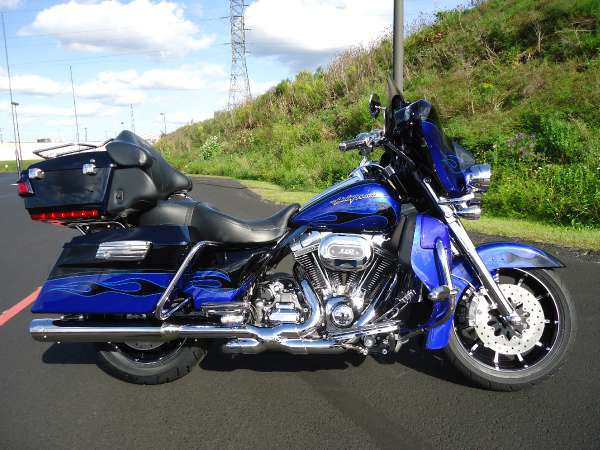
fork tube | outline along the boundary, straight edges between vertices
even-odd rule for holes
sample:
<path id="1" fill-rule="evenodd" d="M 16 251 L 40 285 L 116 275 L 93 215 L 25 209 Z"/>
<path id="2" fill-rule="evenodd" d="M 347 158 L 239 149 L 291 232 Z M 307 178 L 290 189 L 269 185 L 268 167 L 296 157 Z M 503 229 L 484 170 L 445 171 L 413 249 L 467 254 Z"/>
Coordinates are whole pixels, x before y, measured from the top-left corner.
<path id="1" fill-rule="evenodd" d="M 468 259 L 472 266 L 476 271 L 485 289 L 497 305 L 496 306 L 502 314 L 512 320 L 519 321 L 520 317 L 516 313 L 513 306 L 505 297 L 489 271 L 482 260 L 461 222 L 453 216 L 447 223 L 463 255 Z"/>

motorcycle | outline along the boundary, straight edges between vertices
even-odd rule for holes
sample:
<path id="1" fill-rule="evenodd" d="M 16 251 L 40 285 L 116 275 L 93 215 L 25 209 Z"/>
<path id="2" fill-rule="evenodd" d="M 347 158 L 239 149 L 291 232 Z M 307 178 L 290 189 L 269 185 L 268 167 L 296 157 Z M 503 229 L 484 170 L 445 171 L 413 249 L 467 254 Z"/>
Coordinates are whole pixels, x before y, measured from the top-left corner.
<path id="1" fill-rule="evenodd" d="M 488 389 L 515 390 L 534 384 L 555 372 L 574 343 L 575 307 L 556 270 L 564 266 L 557 258 L 535 247 L 513 242 L 488 243 L 475 247 L 460 220 L 481 216 L 481 197 L 490 187 L 491 167 L 476 163 L 470 153 L 444 135 L 435 108 L 424 99 L 408 103 L 396 92 L 386 108 L 374 94 L 368 106 L 374 119 L 383 112 L 384 129 L 363 133 L 339 146 L 341 151 L 357 150 L 363 159 L 349 177 L 322 192 L 303 206 L 293 204 L 264 220 L 244 221 L 190 198 L 191 180 L 170 166 L 152 146 L 128 130 L 98 147 L 86 146 L 49 157 L 22 172 L 17 186 L 32 219 L 74 228 L 81 233 L 66 244 L 33 306 L 33 314 L 60 314 L 59 318 L 37 318 L 30 323 L 30 336 L 41 342 L 93 342 L 97 347 L 100 364 L 112 375 L 132 383 L 155 384 L 172 381 L 187 374 L 211 350 L 231 354 L 256 354 L 266 351 L 282 351 L 297 355 L 355 353 L 389 358 L 411 339 L 428 351 L 444 349 L 449 361 L 471 382 Z M 295 263 L 292 273 L 276 273 L 275 268 L 289 254 Z M 376 148 L 383 152 L 378 162 L 369 159 Z"/>

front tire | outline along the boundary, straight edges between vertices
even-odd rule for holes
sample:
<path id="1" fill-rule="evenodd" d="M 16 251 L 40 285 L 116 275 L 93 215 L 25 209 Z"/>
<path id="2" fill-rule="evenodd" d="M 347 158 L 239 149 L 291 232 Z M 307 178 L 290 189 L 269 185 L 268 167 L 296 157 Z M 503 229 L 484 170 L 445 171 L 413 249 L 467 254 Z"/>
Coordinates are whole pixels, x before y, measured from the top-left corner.
<path id="1" fill-rule="evenodd" d="M 97 345 L 100 367 L 109 374 L 117 378 L 131 383 L 153 385 L 171 382 L 188 374 L 206 355 L 205 349 L 199 346 L 190 345 L 186 339 L 167 342 L 133 342 L 114 344 L 109 343 Z"/>
<path id="2" fill-rule="evenodd" d="M 449 343 L 445 351 L 451 363 L 472 382 L 487 389 L 503 391 L 514 391 L 534 385 L 555 373 L 564 362 L 574 342 L 576 331 L 576 314 L 574 304 L 564 283 L 555 272 L 548 270 L 507 269 L 499 272 L 501 288 L 506 296 L 525 317 L 528 325 L 521 337 L 509 337 L 502 324 L 487 307 L 487 302 L 468 289 L 458 302 Z"/>

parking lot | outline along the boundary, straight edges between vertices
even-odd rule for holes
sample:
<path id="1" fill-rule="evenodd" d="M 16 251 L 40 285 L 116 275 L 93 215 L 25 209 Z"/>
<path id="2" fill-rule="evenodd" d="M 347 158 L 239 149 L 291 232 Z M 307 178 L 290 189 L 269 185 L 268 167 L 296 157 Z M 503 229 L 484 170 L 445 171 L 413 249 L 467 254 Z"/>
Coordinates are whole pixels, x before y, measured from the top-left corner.
<path id="1" fill-rule="evenodd" d="M 561 271 L 575 299 L 579 315 L 579 333 L 575 349 L 565 367 L 554 377 L 530 390 L 514 393 L 489 392 L 469 385 L 436 353 L 418 352 L 406 345 L 396 357 L 382 364 L 369 357 L 363 361 L 355 355 L 298 357 L 282 354 L 228 357 L 213 352 L 191 374 L 173 383 L 157 386 L 131 385 L 110 377 L 97 367 L 93 344 L 48 344 L 35 342 L 28 336 L 29 307 L 0 325 L 0 386 L 3 398 L 0 408 L 0 447 L 7 449 L 42 448 L 336 448 L 598 448 L 600 444 L 600 328 L 600 268 L 597 257 L 552 249 L 568 266 Z M 15 193 L 14 175 L 0 174 L 0 283 L 0 311 L 7 310 L 32 293 L 43 282 L 64 242 L 74 235 L 73 231 L 31 221 Z M 266 216 L 279 207 L 263 202 L 239 184 L 225 180 L 198 179 L 192 195 L 242 217 Z"/>

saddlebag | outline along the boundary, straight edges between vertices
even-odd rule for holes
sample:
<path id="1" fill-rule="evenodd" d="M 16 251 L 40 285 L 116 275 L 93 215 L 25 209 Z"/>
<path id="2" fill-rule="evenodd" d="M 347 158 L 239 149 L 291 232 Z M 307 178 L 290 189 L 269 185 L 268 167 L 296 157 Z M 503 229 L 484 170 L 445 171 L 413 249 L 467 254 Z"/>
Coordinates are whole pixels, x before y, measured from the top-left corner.
<path id="1" fill-rule="evenodd" d="M 44 313 L 111 314 L 128 313 L 133 314 L 152 313 L 158 301 L 188 252 L 190 247 L 190 238 L 188 228 L 177 226 L 150 226 L 131 229 L 113 229 L 76 237 L 65 245 L 59 258 L 32 308 L 32 313 Z"/>

